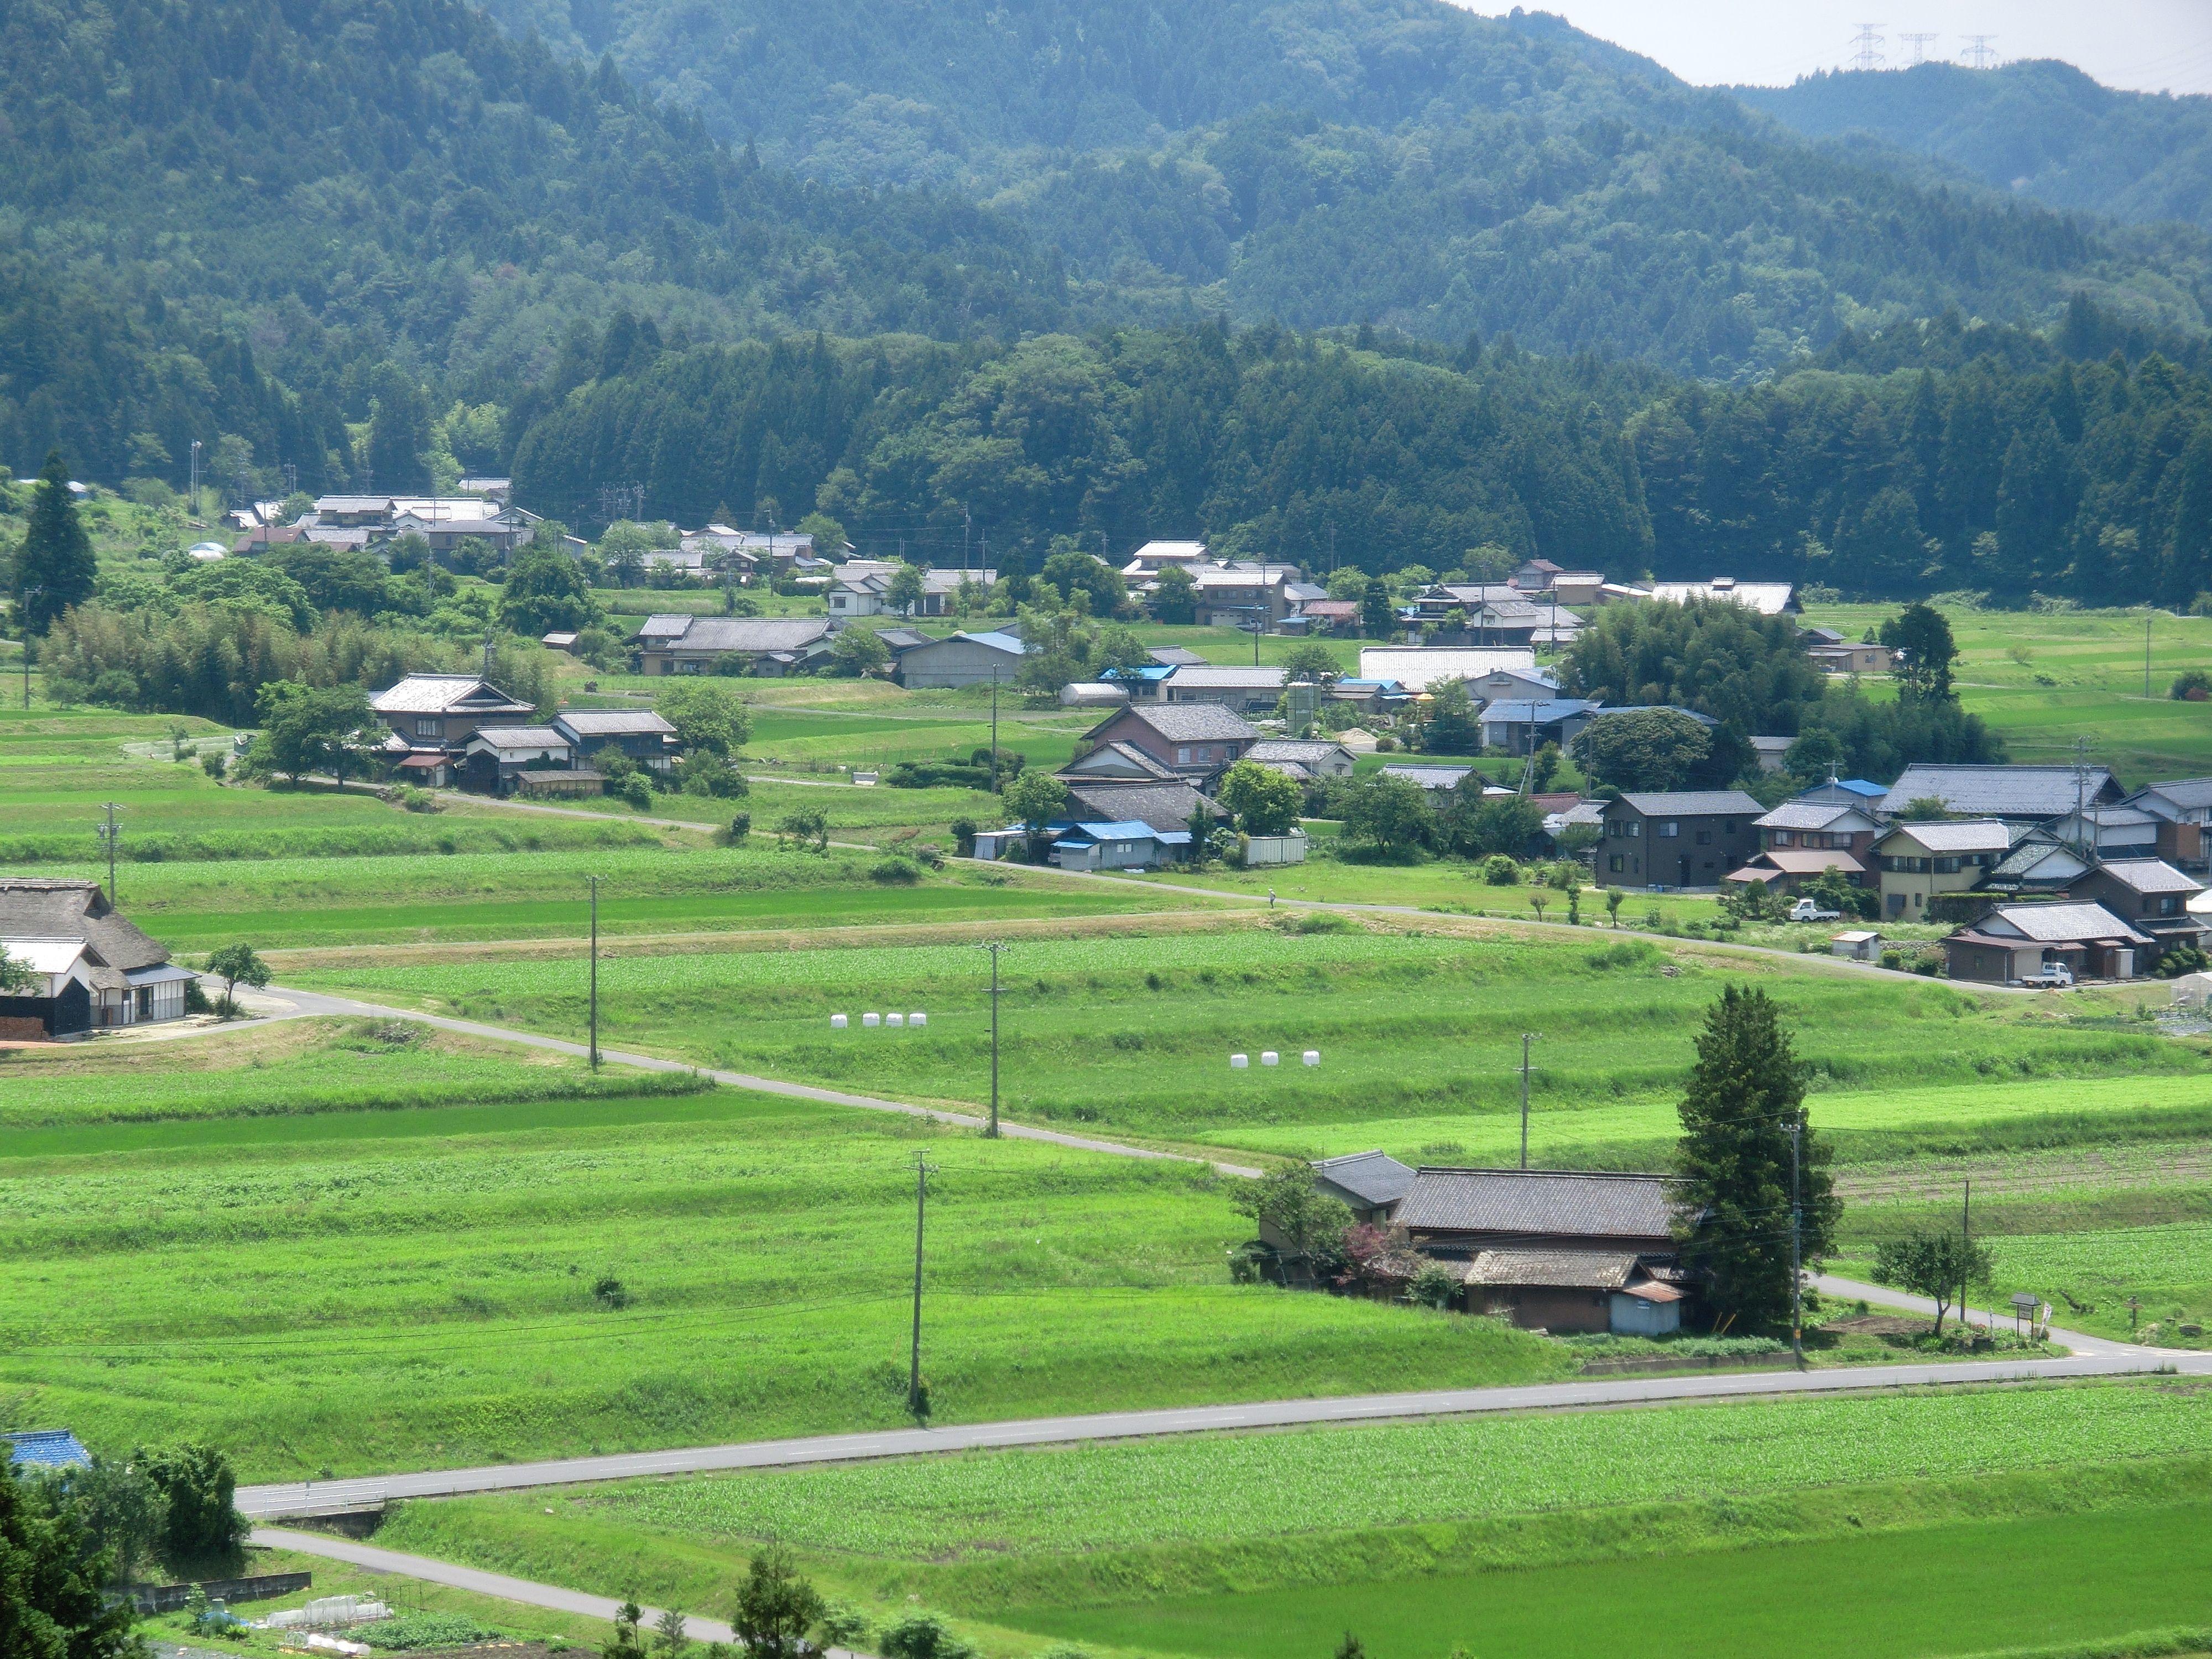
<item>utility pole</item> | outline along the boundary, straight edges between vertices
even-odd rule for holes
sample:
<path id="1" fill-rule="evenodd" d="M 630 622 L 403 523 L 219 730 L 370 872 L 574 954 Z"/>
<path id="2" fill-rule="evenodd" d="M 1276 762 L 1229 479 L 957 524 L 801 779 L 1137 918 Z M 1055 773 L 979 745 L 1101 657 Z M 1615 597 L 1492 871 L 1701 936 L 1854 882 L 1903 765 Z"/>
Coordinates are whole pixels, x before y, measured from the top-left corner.
<path id="1" fill-rule="evenodd" d="M 203 442 L 196 439 L 190 443 L 190 479 L 188 489 L 187 519 L 195 516 L 198 511 L 197 492 L 198 463 Z"/>
<path id="2" fill-rule="evenodd" d="M 2152 669 L 2151 663 L 2152 644 L 2152 627 L 2154 612 L 2146 611 L 2145 621 L 2144 696 L 2147 701 L 2152 696 Z"/>
<path id="3" fill-rule="evenodd" d="M 1887 61 L 1878 48 L 1884 43 L 1884 37 L 1875 31 L 1882 26 L 1876 23 L 1862 23 L 1860 33 L 1853 38 L 1852 44 L 1858 48 L 1853 60 L 1856 68 L 1863 71 L 1871 71 Z"/>
<path id="4" fill-rule="evenodd" d="M 987 1138 L 1000 1139 L 1000 1047 L 999 1010 L 1001 994 L 1000 981 L 1000 954 L 1007 945 L 1003 939 L 983 942 L 979 947 L 989 951 L 992 958 L 991 1009 L 991 1069 L 989 1121 L 986 1132 Z"/>
<path id="5" fill-rule="evenodd" d="M 597 901 L 598 889 L 601 878 L 596 874 L 586 877 L 590 890 L 589 1004 L 589 1065 L 595 1073 L 601 1064 L 597 1036 Z"/>
<path id="6" fill-rule="evenodd" d="M 46 592 L 42 586 L 33 585 L 23 588 L 18 605 L 18 626 L 21 635 L 23 686 L 23 708 L 27 711 L 30 706 L 30 677 L 33 656 L 31 616 L 32 602 Z"/>
<path id="7" fill-rule="evenodd" d="M 1529 1098 L 1529 1046 L 1540 1034 L 1524 1032 L 1521 1038 L 1524 1048 L 1521 1070 L 1521 1142 L 1520 1167 L 1525 1171 L 1528 1167 Z"/>
<path id="8" fill-rule="evenodd" d="M 991 791 L 995 795 L 999 793 L 998 727 L 998 705 L 999 669 L 994 665 L 992 671 L 992 684 L 990 741 Z"/>
<path id="9" fill-rule="evenodd" d="M 1802 1124 L 1802 1113 L 1788 1124 L 1792 1152 L 1791 1204 L 1792 1319 L 1792 1349 L 1795 1364 L 1801 1371 L 1804 1367 L 1802 1338 L 1802 1267 L 1801 1247 L 1802 1212 L 1800 1199 L 1800 1145 Z"/>
<path id="10" fill-rule="evenodd" d="M 963 503 L 963 543 L 962 568 L 964 574 L 969 571 L 970 562 L 970 541 L 972 527 L 972 518 L 969 507 Z"/>
<path id="11" fill-rule="evenodd" d="M 918 1418 L 925 1414 L 919 1366 L 921 1333 L 922 1279 L 926 1199 L 926 1177 L 933 1167 L 926 1164 L 923 1152 L 916 1152 L 916 1226 L 912 1335 L 909 1384 L 909 1408 Z"/>
<path id="12" fill-rule="evenodd" d="M 1960 1322 L 1970 1334 L 1971 1327 L 1968 1313 L 1972 1267 L 1971 1261 L 1971 1176 L 1965 1178 L 1962 1212 L 1962 1249 Z"/>
<path id="13" fill-rule="evenodd" d="M 106 849 L 108 870 L 108 899 L 112 908 L 116 901 L 116 864 L 120 830 L 115 815 L 121 808 L 118 803 L 109 802 L 101 804 L 106 817 L 104 822 L 95 827 L 95 833 Z"/>

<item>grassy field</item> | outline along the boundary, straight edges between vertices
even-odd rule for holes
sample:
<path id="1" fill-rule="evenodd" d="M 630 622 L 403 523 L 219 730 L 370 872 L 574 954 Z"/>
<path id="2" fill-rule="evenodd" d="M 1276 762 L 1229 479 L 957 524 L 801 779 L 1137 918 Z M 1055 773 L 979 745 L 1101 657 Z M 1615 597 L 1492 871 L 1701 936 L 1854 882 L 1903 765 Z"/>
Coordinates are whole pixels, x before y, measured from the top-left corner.
<path id="1" fill-rule="evenodd" d="M 592 852 L 459 853 L 444 857 L 285 858 L 130 866 L 118 881 L 127 915 L 176 951 L 201 952 L 240 939 L 264 949 L 584 937 L 589 927 L 586 877 L 602 878 L 599 914 L 602 935 L 902 925 L 1018 917 L 1079 916 L 1201 908 L 1203 901 L 953 864 L 945 874 L 902 867 L 896 880 L 878 879 L 878 856 L 836 848 L 825 854 L 775 850 L 772 837 L 732 848 L 684 844 L 616 847 Z M 46 874 L 105 875 L 94 865 L 64 865 Z"/>
<path id="2" fill-rule="evenodd" d="M 1129 1160 L 974 1135 L 918 1121 L 738 1093 L 575 1098 L 588 1081 L 572 1063 L 539 1073 L 492 1048 L 424 1055 L 348 1026 L 320 1049 L 272 1054 L 255 1031 L 132 1047 L 105 1044 L 8 1072 L 9 1097 L 30 1102 L 0 1142 L 0 1416 L 11 1426 L 63 1421 L 104 1449 L 189 1434 L 228 1446 L 246 1479 L 422 1467 L 888 1425 L 902 1421 L 915 1157 L 933 1164 L 925 1365 L 940 1420 L 1545 1377 L 1574 1368 L 1566 1349 L 1492 1324 L 1230 1283 L 1223 1251 L 1250 1231 L 1203 1166 Z"/>
<path id="3" fill-rule="evenodd" d="M 1000 1088 L 1009 1114 L 1030 1121 L 1094 1124 L 1165 1139 L 1305 1154 L 1377 1145 L 1414 1161 L 1500 1156 L 1518 1138 L 1518 1032 L 1538 1030 L 1532 1146 L 1544 1160 L 1649 1162 L 1672 1139 L 1674 1103 L 1704 1009 L 1729 981 L 1757 982 L 1783 1002 L 1811 1071 L 1815 1119 L 1850 1154 L 2032 1138 L 2192 1133 L 2212 1113 L 2212 1084 L 2202 1046 L 2136 1029 L 2075 1025 L 2046 1000 L 1962 995 L 1948 986 L 1595 935 L 1587 944 L 1433 928 L 1286 934 L 1248 915 L 1212 930 L 1020 944 L 1005 957 Z M 630 958 L 601 967 L 602 1029 L 621 1042 L 702 1063 L 909 1098 L 973 1104 L 988 1088 L 988 982 L 984 957 L 966 943 Z M 483 962 L 386 967 L 333 965 L 297 976 L 302 985 L 573 1035 L 585 1018 L 582 963 Z M 829 1015 L 874 1009 L 926 1009 L 927 1033 L 830 1029 Z M 1263 1068 L 1256 1054 L 1272 1048 L 1292 1063 Z M 1255 1055 L 1249 1070 L 1230 1069 L 1232 1051 Z M 1295 1061 L 1309 1048 L 1323 1056 L 1317 1069 Z M 2111 1012 L 2085 996 L 2084 1014 Z"/>
<path id="4" fill-rule="evenodd" d="M 378 1542 L 592 1589 L 623 1578 L 662 1603 L 717 1611 L 752 1541 L 772 1534 L 795 1549 L 819 1581 L 881 1618 L 916 1599 L 949 1613 L 992 1656 L 1030 1653 L 1057 1638 L 1103 1654 L 1324 1655 L 1352 1628 L 1376 1655 L 1437 1656 L 1455 1643 L 1479 1652 L 1547 1654 L 1565 1629 L 1590 1631 L 1589 1653 L 1677 1652 L 1624 1635 L 1672 1584 L 1719 1584 L 1728 1601 L 1795 1598 L 1808 1562 L 1933 1562 L 1943 1571 L 1889 1575 L 1883 1602 L 1928 1601 L 1947 1614 L 1897 1653 L 1972 1653 L 1996 1640 L 2064 1640 L 2212 1618 L 2212 1599 L 2155 1597 L 2153 1574 L 2112 1569 L 2169 1528 L 2194 1528 L 2212 1510 L 2212 1425 L 2195 1389 L 2132 1383 L 1727 1404 L 1100 1444 L 641 1482 L 402 1505 Z M 1955 1571 L 2008 1559 L 2052 1589 L 1990 1638 L 1961 1633 Z M 1787 1626 L 1758 1627 L 1750 1653 L 1785 1653 Z M 2077 1576 L 2057 1564 L 2076 1555 L 2096 1567 Z M 1565 1620 L 1554 1585 L 1577 1587 Z"/>
<path id="5" fill-rule="evenodd" d="M 1950 611 L 1947 614 L 1962 654 L 1954 672 L 1962 705 L 1982 716 L 2005 738 L 2013 761 L 2052 764 L 2070 761 L 2076 738 L 2087 738 L 2088 759 L 2112 766 L 2130 788 L 2159 778 L 2212 775 L 2212 705 L 2172 701 L 2168 694 L 2173 678 L 2185 669 L 2212 667 L 2212 618 L 2150 613 L 2150 686 L 2145 696 L 2145 611 L 2132 610 L 2045 613 Z M 1895 612 L 1894 606 L 1808 606 L 1802 624 L 1833 626 L 1854 640 Z M 1869 681 L 1869 696 L 1889 696 L 1886 683 Z"/>

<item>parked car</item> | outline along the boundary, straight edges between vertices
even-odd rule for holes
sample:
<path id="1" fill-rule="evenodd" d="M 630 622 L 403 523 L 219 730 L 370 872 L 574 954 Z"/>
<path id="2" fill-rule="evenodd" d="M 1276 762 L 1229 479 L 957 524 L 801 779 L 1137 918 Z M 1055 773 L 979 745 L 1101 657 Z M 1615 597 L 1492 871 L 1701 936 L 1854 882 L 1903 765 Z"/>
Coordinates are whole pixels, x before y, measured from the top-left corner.
<path id="1" fill-rule="evenodd" d="M 1798 922 L 1827 922 L 1840 919 L 1841 911 L 1821 908 L 1816 901 L 1810 897 L 1802 897 L 1794 905 L 1789 914 L 1789 920 Z"/>

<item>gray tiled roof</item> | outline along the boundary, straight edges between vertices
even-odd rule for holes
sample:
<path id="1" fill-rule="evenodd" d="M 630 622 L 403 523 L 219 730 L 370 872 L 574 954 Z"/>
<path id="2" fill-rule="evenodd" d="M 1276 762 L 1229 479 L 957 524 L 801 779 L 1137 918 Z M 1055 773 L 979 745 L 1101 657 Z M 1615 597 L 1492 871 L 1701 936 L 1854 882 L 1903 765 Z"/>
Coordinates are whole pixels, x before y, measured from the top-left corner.
<path id="1" fill-rule="evenodd" d="M 1311 1165 L 1318 1176 L 1355 1195 L 1370 1206 L 1378 1206 L 1396 1202 L 1404 1196 L 1414 1180 L 1415 1171 L 1378 1150 L 1316 1160 Z"/>
<path id="2" fill-rule="evenodd" d="M 433 714 L 452 711 L 476 714 L 530 712 L 534 705 L 519 701 L 477 674 L 410 674 L 387 690 L 371 697 L 371 708 L 380 714 Z"/>
<path id="3" fill-rule="evenodd" d="M 1218 817 L 1221 811 L 1192 786 L 1182 782 L 1127 783 L 1093 780 L 1069 781 L 1070 812 L 1081 814 L 1085 820 L 1141 821 L 1156 831 L 1170 832 L 1184 829 L 1194 811 L 1203 805 Z"/>
<path id="4" fill-rule="evenodd" d="M 1839 817 L 1856 812 L 1857 809 L 1844 804 L 1789 801 L 1772 810 L 1757 820 L 1759 828 L 1817 830 L 1825 829 Z"/>
<path id="5" fill-rule="evenodd" d="M 1149 653 L 1155 663 L 1169 666 L 1205 665 L 1206 659 L 1199 653 L 1186 647 L 1175 647 L 1152 648 Z"/>
<path id="6" fill-rule="evenodd" d="M 1463 1283 L 1484 1285 L 1525 1285 L 1564 1288 L 1621 1289 L 1639 1273 L 1640 1262 L 1637 1253 L 1616 1251 L 1518 1250 L 1485 1250 L 1477 1255 L 1463 1274 Z"/>
<path id="7" fill-rule="evenodd" d="M 481 742 L 495 750 L 558 748 L 565 750 L 568 746 L 567 739 L 552 726 L 516 726 L 485 729 L 471 734 L 471 742 Z"/>
<path id="8" fill-rule="evenodd" d="M 1250 688 L 1279 690 L 1284 683 L 1284 670 L 1279 666 L 1243 666 L 1229 667 L 1180 665 L 1167 683 L 1171 690 L 1178 689 L 1227 689 Z"/>
<path id="9" fill-rule="evenodd" d="M 1112 718 L 1133 718 L 1145 721 L 1167 740 L 1178 743 L 1233 740 L 1251 741 L 1261 736 L 1256 729 L 1229 710 L 1210 702 L 1139 706 Z"/>
<path id="10" fill-rule="evenodd" d="M 2009 827 L 1994 817 L 1960 822 L 1930 821 L 1896 824 L 1880 844 L 1885 846 L 1902 837 L 1908 837 L 1931 853 L 1944 854 L 2005 850 L 2014 843 Z"/>
<path id="11" fill-rule="evenodd" d="M 1247 757 L 1258 761 L 1284 761 L 1309 763 L 1325 762 L 1339 753 L 1350 754 L 1338 743 L 1322 740 L 1269 739 L 1254 744 L 1247 751 Z"/>
<path id="12" fill-rule="evenodd" d="M 1914 765 L 1907 768 L 1888 791 L 1881 804 L 1884 811 L 1898 812 L 1913 800 L 1931 797 L 1942 799 L 1952 812 L 1980 816 L 2053 817 L 2072 811 L 2079 799 L 2093 804 L 2112 794 L 2116 788 L 2108 768 L 2088 766 L 2079 782 L 2073 765 Z"/>
<path id="13" fill-rule="evenodd" d="M 2125 943 L 2150 943 L 2146 938 L 2101 906 L 2089 903 L 2038 904 L 1997 907 L 1991 918 L 2001 918 L 2027 939 L 2048 945 L 2087 939 L 2115 939 Z M 1981 931 L 1990 932 L 1985 921 Z"/>
<path id="14" fill-rule="evenodd" d="M 2106 872 L 2138 894 L 2194 893 L 2202 890 L 2202 884 L 2158 859 L 2107 860 L 2100 866 Z"/>
<path id="15" fill-rule="evenodd" d="M 17 878 L 0 879 L 0 937 L 70 939 L 83 940 L 108 968 L 120 971 L 157 965 L 168 960 L 167 950 L 108 907 L 103 890 L 96 881 Z"/>
<path id="16" fill-rule="evenodd" d="M 1101 745 L 1080 758 L 1085 761 L 1108 755 L 1118 758 L 1130 769 L 1149 778 L 1163 781 L 1174 781 L 1178 775 L 1172 768 L 1164 765 L 1135 745 L 1120 739 Z M 1073 761 L 1058 775 L 1069 779 L 1110 778 L 1114 774 L 1094 769 L 1077 770 L 1079 762 Z"/>
<path id="17" fill-rule="evenodd" d="M 1755 819 L 1766 811 L 1758 800 L 1741 790 L 1624 793 L 1620 799 L 1646 817 L 1741 816 Z"/>
<path id="18" fill-rule="evenodd" d="M 830 631 L 828 618 L 691 617 L 683 632 L 672 639 L 647 634 L 643 629 L 633 638 L 648 638 L 664 647 L 689 651 L 766 653 L 799 650 L 827 636 Z M 661 618 L 648 618 L 648 626 Z"/>
<path id="19" fill-rule="evenodd" d="M 2137 792 L 2137 796 L 2155 795 L 2177 808 L 2190 809 L 2212 808 L 2212 778 L 2195 778 L 2154 782 Z"/>
<path id="20" fill-rule="evenodd" d="M 675 729 L 664 717 L 651 710 L 601 709 L 562 710 L 556 719 L 556 724 L 580 736 L 602 736 L 672 734 Z"/>
<path id="21" fill-rule="evenodd" d="M 1669 1236 L 1675 1215 L 1667 1177 L 1654 1174 L 1616 1174 L 1423 1167 L 1418 1173 L 1395 1218 L 1401 1225 L 1417 1230 L 1609 1238 L 1656 1238 Z"/>

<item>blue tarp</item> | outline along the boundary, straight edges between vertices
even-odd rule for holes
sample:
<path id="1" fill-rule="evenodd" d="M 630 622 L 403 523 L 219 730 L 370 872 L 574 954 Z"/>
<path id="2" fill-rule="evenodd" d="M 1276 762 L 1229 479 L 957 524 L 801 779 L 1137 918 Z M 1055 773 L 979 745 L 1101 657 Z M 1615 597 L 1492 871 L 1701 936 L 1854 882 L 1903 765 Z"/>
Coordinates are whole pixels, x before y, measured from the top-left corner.
<path id="1" fill-rule="evenodd" d="M 17 1432 L 0 1435 L 10 1445 L 10 1462 L 19 1467 L 46 1468 L 83 1467 L 91 1464 L 91 1455 L 68 1429 Z"/>

